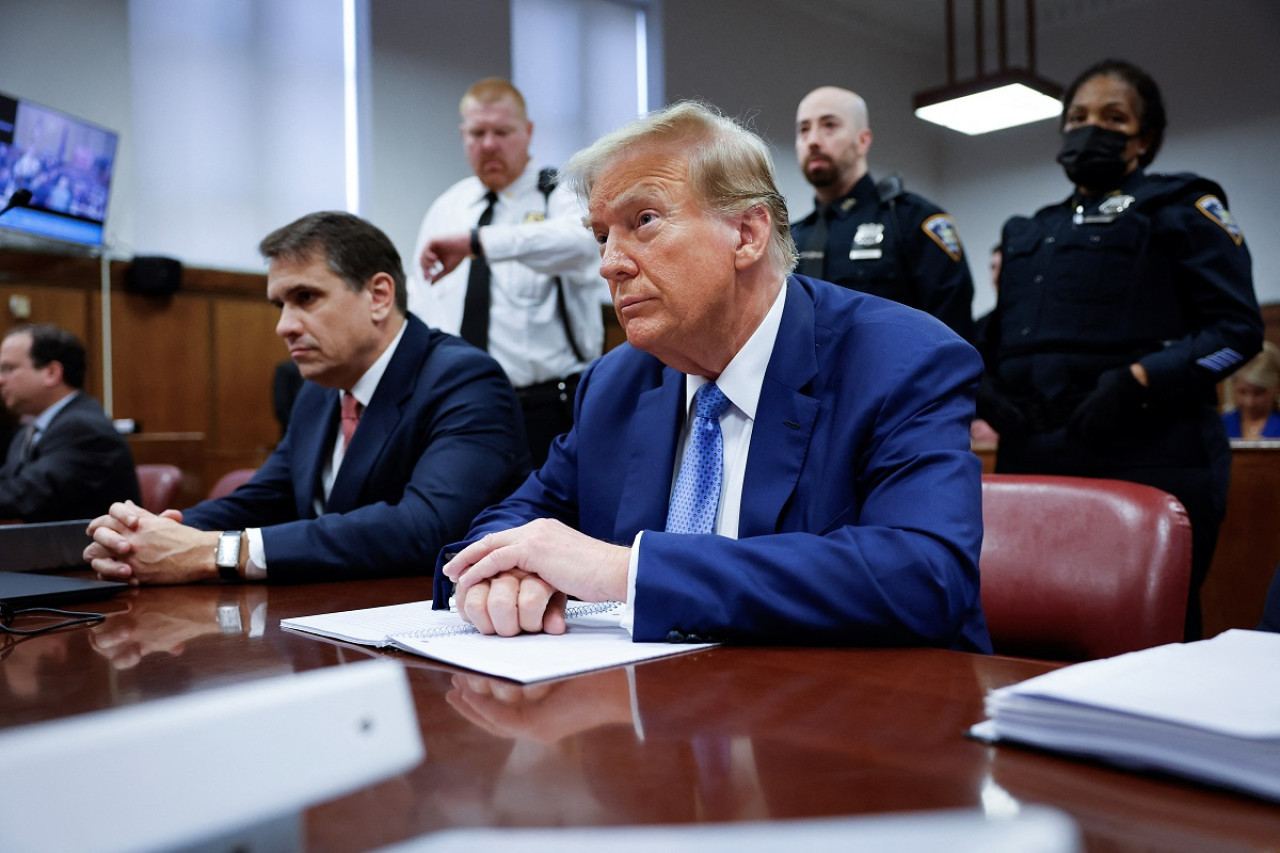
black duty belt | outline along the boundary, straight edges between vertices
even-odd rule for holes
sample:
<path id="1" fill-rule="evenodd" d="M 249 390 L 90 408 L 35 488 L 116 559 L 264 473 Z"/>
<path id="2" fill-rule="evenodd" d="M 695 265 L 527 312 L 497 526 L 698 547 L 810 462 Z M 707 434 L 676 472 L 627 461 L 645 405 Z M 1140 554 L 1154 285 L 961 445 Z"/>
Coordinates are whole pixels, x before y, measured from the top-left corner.
<path id="1" fill-rule="evenodd" d="M 515 389 L 521 404 L 526 406 L 558 402 L 567 402 L 572 400 L 581 377 L 581 373 L 576 373 L 563 378 L 550 380 Z"/>

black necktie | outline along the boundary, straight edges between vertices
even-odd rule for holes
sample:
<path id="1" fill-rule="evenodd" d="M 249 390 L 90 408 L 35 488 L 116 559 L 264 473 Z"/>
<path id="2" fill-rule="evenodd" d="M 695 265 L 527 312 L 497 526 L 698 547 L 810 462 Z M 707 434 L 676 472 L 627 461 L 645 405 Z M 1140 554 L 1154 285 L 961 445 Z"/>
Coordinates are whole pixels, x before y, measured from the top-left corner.
<path id="1" fill-rule="evenodd" d="M 816 211 L 817 216 L 812 230 L 801 252 L 801 259 L 798 272 L 802 275 L 815 278 L 824 278 L 824 271 L 825 251 L 828 234 L 828 219 L 831 208 L 827 205 L 819 204 Z"/>
<path id="2" fill-rule="evenodd" d="M 462 338 L 478 348 L 487 350 L 490 307 L 490 269 L 484 257 L 474 256 L 471 262 L 460 334 Z M 491 223 L 497 196 L 495 192 L 491 191 L 484 196 L 487 204 L 477 223 L 477 228 L 483 227 Z"/>

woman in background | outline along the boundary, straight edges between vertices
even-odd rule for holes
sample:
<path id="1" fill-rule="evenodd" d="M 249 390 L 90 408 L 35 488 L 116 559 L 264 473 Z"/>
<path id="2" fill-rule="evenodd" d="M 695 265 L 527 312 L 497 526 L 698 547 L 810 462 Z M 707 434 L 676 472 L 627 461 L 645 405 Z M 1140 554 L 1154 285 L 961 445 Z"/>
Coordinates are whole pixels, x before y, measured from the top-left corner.
<path id="1" fill-rule="evenodd" d="M 1126 62 L 1108 59 L 1087 69 L 1067 88 L 1061 120 L 1062 144 L 1057 158 L 1074 188 L 1070 195 L 1028 217 L 1014 217 L 1004 225 L 998 301 L 981 344 L 987 368 L 977 410 L 1000 434 L 996 466 L 998 472 L 1053 474 L 1122 479 L 1153 486 L 1175 495 L 1188 511 L 1193 533 L 1193 561 L 1186 627 L 1187 639 L 1200 637 L 1199 589 L 1210 564 L 1225 506 L 1230 467 L 1230 447 L 1217 407 L 1216 386 L 1261 348 L 1263 327 L 1253 288 L 1249 253 L 1219 185 L 1193 174 L 1148 174 L 1145 170 L 1161 148 L 1166 122 L 1161 92 L 1149 74 Z"/>
<path id="2" fill-rule="evenodd" d="M 1280 349 L 1270 342 L 1264 342 L 1262 351 L 1232 376 L 1231 381 L 1234 409 L 1224 414 L 1223 419 L 1229 438 L 1247 439 L 1280 438 L 1280 413 L 1277 409 L 1277 399 L 1280 394 Z"/>

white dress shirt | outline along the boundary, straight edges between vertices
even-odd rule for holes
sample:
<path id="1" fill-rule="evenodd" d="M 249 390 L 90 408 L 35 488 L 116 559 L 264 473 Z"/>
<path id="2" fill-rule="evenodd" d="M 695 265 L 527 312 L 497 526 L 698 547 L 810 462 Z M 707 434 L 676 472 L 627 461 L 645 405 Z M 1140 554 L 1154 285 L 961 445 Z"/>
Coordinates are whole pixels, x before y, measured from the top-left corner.
<path id="1" fill-rule="evenodd" d="M 766 370 L 777 338 L 785 302 L 785 283 L 761 323 L 715 381 L 730 403 L 720 417 L 723 447 L 724 468 L 715 529 L 717 535 L 737 538 L 746 467 L 753 427 Z M 673 490 L 687 443 L 692 433 L 694 397 L 698 389 L 711 380 L 703 376 L 686 375 L 686 421 L 676 448 L 675 467 L 671 480 Z M 631 633 L 634 622 L 634 604 L 639 557 L 643 534 L 642 530 L 634 539 L 630 558 L 625 606 L 621 624 Z"/>
<path id="2" fill-rule="evenodd" d="M 587 364 L 574 356 L 558 312 L 554 276 L 562 279 L 567 309 L 576 342 L 588 362 L 600 354 L 603 340 L 601 299 L 607 292 L 599 274 L 599 247 L 583 223 L 584 208 L 568 189 L 555 189 L 547 199 L 537 187 L 538 168 L 530 163 L 516 181 L 499 193 L 491 224 L 479 229 L 479 238 L 491 270 L 489 353 L 498 361 L 515 387 L 521 388 L 580 372 Z M 430 238 L 473 229 L 485 208 L 487 188 L 474 175 L 455 184 L 432 204 L 421 223 L 413 257 L 406 260 L 410 310 L 429 325 L 455 335 L 460 331 L 471 259 L 464 259 L 455 270 L 432 285 L 425 280 L 418 260 Z"/>

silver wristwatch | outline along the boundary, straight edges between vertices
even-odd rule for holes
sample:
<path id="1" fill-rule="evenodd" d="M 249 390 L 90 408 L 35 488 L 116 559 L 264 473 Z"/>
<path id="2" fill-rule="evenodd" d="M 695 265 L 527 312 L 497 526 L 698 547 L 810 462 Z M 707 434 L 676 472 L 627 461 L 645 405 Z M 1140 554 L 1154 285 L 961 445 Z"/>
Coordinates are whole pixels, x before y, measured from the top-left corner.
<path id="1" fill-rule="evenodd" d="M 220 534 L 215 551 L 215 563 L 217 567 L 219 576 L 223 581 L 238 581 L 242 580 L 238 571 L 242 531 L 237 530 L 233 531 L 225 531 Z"/>

